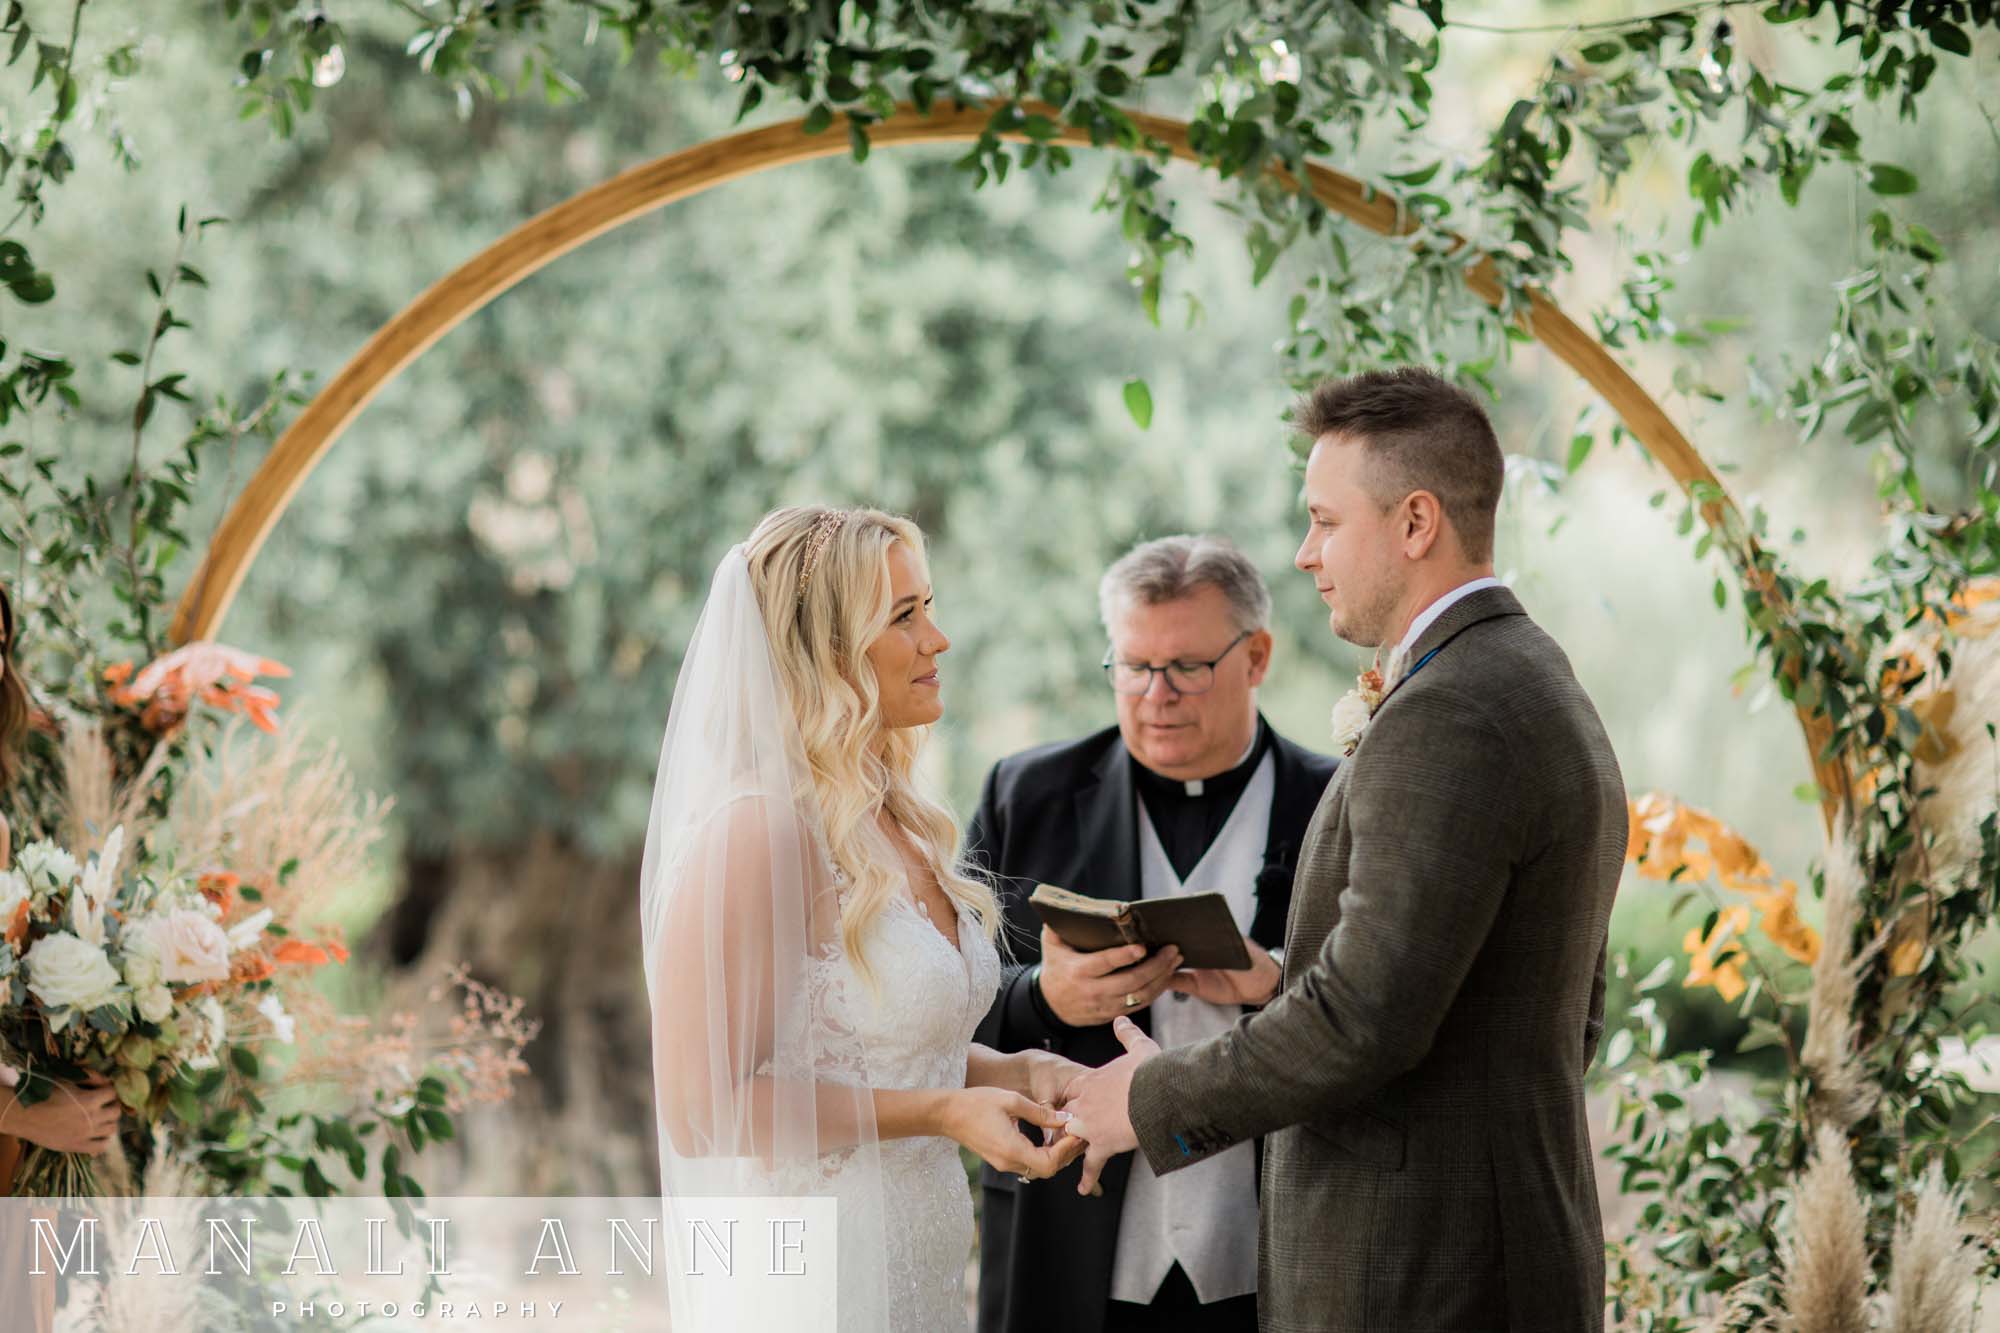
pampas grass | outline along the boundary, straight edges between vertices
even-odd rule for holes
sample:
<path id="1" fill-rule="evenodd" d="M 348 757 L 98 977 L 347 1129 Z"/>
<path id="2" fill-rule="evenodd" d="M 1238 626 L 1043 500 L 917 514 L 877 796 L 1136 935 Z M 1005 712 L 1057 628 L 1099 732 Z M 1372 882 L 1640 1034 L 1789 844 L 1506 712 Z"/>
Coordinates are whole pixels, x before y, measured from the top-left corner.
<path id="1" fill-rule="evenodd" d="M 202 1318 L 202 1268 L 181 1255 L 178 1272 L 163 1271 L 148 1258 L 135 1258 L 130 1272 L 113 1266 L 108 1280 L 101 1283 L 74 1282 L 56 1322 L 57 1333 L 198 1333 L 212 1322 Z M 204 1203 L 195 1173 L 175 1158 L 164 1125 L 154 1129 L 152 1163 L 146 1173 L 143 1192 L 134 1198 L 99 1201 L 104 1252 L 120 1256 L 167 1255 L 171 1246 L 196 1234 Z M 148 1236 L 143 1223 L 157 1221 L 158 1227 Z"/>
<path id="2" fill-rule="evenodd" d="M 164 741 L 157 743 L 139 773 L 129 782 L 121 785 L 116 782 L 113 752 L 96 726 L 85 718 L 74 716 L 67 718 L 61 732 L 60 757 L 62 789 L 61 824 L 55 835 L 61 845 L 81 862 L 101 848 L 112 829 L 125 827 L 128 857 L 146 832 L 144 820 L 148 789 L 170 757 L 170 748 Z"/>
<path id="3" fill-rule="evenodd" d="M 392 802 L 357 794 L 355 782 L 342 757 L 331 746 L 313 746 L 301 731 L 289 730 L 272 737 L 234 719 L 223 731 L 207 756 L 194 759 L 164 826 L 187 869 L 198 871 L 224 865 L 261 893 L 261 905 L 286 927 L 313 921 L 365 875 L 369 850 L 382 838 Z"/>
<path id="4" fill-rule="evenodd" d="M 1967 1333 L 1972 1328 L 1977 1290 L 1977 1267 L 1963 1218 L 1964 1190 L 1946 1187 L 1941 1170 L 1934 1166 L 1924 1177 L 1910 1213 L 1899 1223 L 1894 1241 L 1886 1327 L 1890 1333 Z"/>
<path id="5" fill-rule="evenodd" d="M 1818 1129 L 1811 1160 L 1799 1180 L 1794 1196 L 1793 1231 L 1785 1262 L 1784 1303 L 1789 1315 L 1786 1327 L 1794 1333 L 1869 1333 L 1867 1291 L 1870 1267 L 1866 1244 L 1865 1209 L 1851 1170 L 1844 1132 L 1824 1122 Z"/>
<path id="6" fill-rule="evenodd" d="M 1936 886 L 1954 887 L 1977 874 L 1982 850 L 1981 824 L 2000 799 L 2000 775 L 1994 743 L 1985 731 L 1986 723 L 2000 718 L 2000 601 L 1989 600 L 1953 617 L 1950 672 L 1940 678 L 1938 652 L 1942 645 L 1934 628 L 1922 643 L 1907 643 L 1904 649 L 1927 673 L 1910 692 L 1907 703 L 1926 725 L 1926 735 L 1916 749 L 1915 789 L 1928 792 L 1920 806 L 1929 838 L 1927 878 Z"/>
<path id="7" fill-rule="evenodd" d="M 1844 819 L 1828 836 L 1825 859 L 1825 919 L 1821 951 L 1814 965 L 1808 1004 L 1808 1025 L 1802 1051 L 1803 1062 L 1812 1075 L 1814 1107 L 1821 1121 L 1844 1133 L 1862 1118 L 1872 1106 L 1879 1091 L 1863 1069 L 1856 1048 L 1855 998 L 1860 973 L 1875 951 L 1874 944 L 1857 955 L 1852 944 L 1861 913 L 1862 871 Z"/>

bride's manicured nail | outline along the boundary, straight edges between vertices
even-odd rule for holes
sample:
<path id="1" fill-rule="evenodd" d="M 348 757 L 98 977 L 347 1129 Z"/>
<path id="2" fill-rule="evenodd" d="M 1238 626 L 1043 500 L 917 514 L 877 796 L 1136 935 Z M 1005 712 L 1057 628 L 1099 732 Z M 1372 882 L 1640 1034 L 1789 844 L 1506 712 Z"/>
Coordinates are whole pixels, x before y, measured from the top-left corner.
<path id="1" fill-rule="evenodd" d="M 1057 1111 L 1056 1115 L 1059 1120 L 1066 1123 L 1073 1119 L 1073 1113 L 1066 1111 Z"/>

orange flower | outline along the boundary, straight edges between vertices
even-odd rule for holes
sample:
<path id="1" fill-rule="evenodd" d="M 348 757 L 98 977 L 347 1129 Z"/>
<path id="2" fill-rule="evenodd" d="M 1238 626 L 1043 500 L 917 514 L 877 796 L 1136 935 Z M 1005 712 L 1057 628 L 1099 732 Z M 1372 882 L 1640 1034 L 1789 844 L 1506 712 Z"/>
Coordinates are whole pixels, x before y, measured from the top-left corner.
<path id="1" fill-rule="evenodd" d="M 183 721 L 197 699 L 223 711 L 244 713 L 261 731 L 275 732 L 278 697 L 274 691 L 251 684 L 258 676 L 289 677 L 289 669 L 273 660 L 210 641 L 197 641 L 165 654 L 131 679 L 129 663 L 112 667 L 106 674 L 115 704 L 144 709 L 142 723 L 158 733 L 171 730 Z"/>
<path id="2" fill-rule="evenodd" d="M 31 903 L 25 898 L 17 906 L 10 922 L 4 933 L 4 938 L 15 950 L 17 954 L 21 952 L 26 940 L 29 925 Z"/>
<path id="3" fill-rule="evenodd" d="M 1638 872 L 1647 878 L 1697 881 L 1713 877 L 1725 888 L 1751 897 L 1760 913 L 1759 929 L 1789 957 L 1808 966 L 1818 957 L 1821 936 L 1797 915 L 1796 885 L 1792 880 L 1777 882 L 1772 867 L 1743 836 L 1710 814 L 1659 793 L 1649 793 L 1627 803 L 1630 823 L 1627 859 L 1638 862 Z M 1699 976 L 1691 972 L 1687 985 L 1714 984 L 1728 999 L 1742 990 L 1741 974 L 1731 963 L 1709 964 L 1705 960 Z M 1726 910 L 1744 913 L 1740 930 L 1748 927 L 1748 910 L 1737 905 Z M 1689 839 L 1699 839 L 1707 848 L 1706 854 L 1689 848 Z M 1686 945 L 1690 954 L 1698 952 L 1696 943 Z"/>
<path id="4" fill-rule="evenodd" d="M 232 872 L 214 872 L 198 876 L 198 891 L 207 899 L 216 905 L 225 917 L 236 905 L 241 878 Z"/>
<path id="5" fill-rule="evenodd" d="M 2000 579 L 1989 577 L 1968 582 L 1946 610 L 1946 622 L 1954 630 L 1960 630 L 1973 619 L 1972 613 L 1985 604 L 2000 598 Z"/>
<path id="6" fill-rule="evenodd" d="M 278 963 L 312 966 L 321 966 L 329 961 L 329 956 L 323 949 L 301 940 L 287 939 L 281 941 L 273 951 L 273 956 Z"/>
<path id="7" fill-rule="evenodd" d="M 276 946 L 272 955 L 278 963 L 317 967 L 332 962 L 345 963 L 349 957 L 347 949 L 337 941 L 329 940 L 313 943 L 295 939 L 284 939 Z"/>
<path id="8" fill-rule="evenodd" d="M 1723 1002 L 1732 1003 L 1747 989 L 1740 968 L 1741 946 L 1734 941 L 1749 925 L 1749 909 L 1741 905 L 1732 905 L 1721 912 L 1711 933 L 1705 939 L 1699 927 L 1690 929 L 1684 938 L 1683 947 L 1690 956 L 1689 972 L 1683 982 L 1684 989 L 1713 985 Z M 1719 950 L 1724 953 L 1719 963 L 1715 956 Z"/>
<path id="9" fill-rule="evenodd" d="M 1820 952 L 1821 940 L 1819 933 L 1800 918 L 1796 906 L 1796 883 L 1786 880 L 1776 889 L 1762 895 L 1755 900 L 1761 914 L 1759 927 L 1783 952 L 1796 961 L 1810 966 L 1816 962 Z"/>

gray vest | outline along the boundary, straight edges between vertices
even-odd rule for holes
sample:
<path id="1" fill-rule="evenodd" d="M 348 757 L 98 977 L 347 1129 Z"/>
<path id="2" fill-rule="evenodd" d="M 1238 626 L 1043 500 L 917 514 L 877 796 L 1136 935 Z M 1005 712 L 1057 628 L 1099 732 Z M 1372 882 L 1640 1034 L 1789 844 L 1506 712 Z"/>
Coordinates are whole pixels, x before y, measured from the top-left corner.
<path id="1" fill-rule="evenodd" d="M 1204 1304 L 1244 1295 L 1256 1290 L 1258 1211 L 1253 1143 L 1246 1141 L 1191 1167 L 1157 1177 L 1142 1154 L 1135 1154 L 1122 1206 L 1110 1292 L 1112 1300 L 1149 1304 L 1177 1260 Z M 1216 838 L 1184 882 L 1177 875 L 1142 802 L 1137 809 L 1142 898 L 1154 898 L 1208 892 L 1224 893 L 1240 931 L 1248 935 L 1256 909 L 1255 881 L 1263 864 L 1275 786 L 1275 758 L 1267 754 Z M 1165 1049 L 1187 1046 L 1228 1030 L 1241 1017 L 1241 1006 L 1220 1006 L 1177 992 L 1166 992 L 1150 1006 L 1152 1036 Z"/>

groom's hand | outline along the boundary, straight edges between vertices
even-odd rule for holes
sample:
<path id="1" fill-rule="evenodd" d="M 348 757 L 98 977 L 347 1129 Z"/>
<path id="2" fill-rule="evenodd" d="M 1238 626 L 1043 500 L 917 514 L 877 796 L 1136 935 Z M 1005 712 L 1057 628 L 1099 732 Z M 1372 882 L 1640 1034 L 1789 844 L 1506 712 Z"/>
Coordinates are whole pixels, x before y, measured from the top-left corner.
<path id="1" fill-rule="evenodd" d="M 1071 1115 L 1066 1127 L 1070 1136 L 1087 1142 L 1078 1190 L 1081 1195 L 1099 1194 L 1098 1181 L 1104 1166 L 1112 1156 L 1137 1148 L 1137 1139 L 1129 1118 L 1129 1091 L 1134 1072 L 1140 1064 L 1158 1054 L 1161 1047 L 1129 1020 L 1121 1018 L 1113 1022 L 1113 1030 L 1128 1052 L 1109 1064 L 1079 1077 L 1068 1088 L 1062 1107 Z"/>
<path id="2" fill-rule="evenodd" d="M 1072 1027 L 1088 1027 L 1103 1024 L 1147 1006 L 1166 989 L 1182 957 L 1172 945 L 1149 956 L 1144 945 L 1126 945 L 1094 952 L 1084 952 L 1073 949 L 1045 925 L 1041 933 L 1042 954 L 1040 984 L 1043 998 L 1057 1018 Z"/>
<path id="3" fill-rule="evenodd" d="M 1169 980 L 1169 988 L 1215 1004 L 1261 1006 L 1273 999 L 1282 985 L 1282 969 L 1270 953 L 1246 935 L 1244 941 L 1252 961 L 1250 969 L 1184 969 L 1173 974 Z"/>

